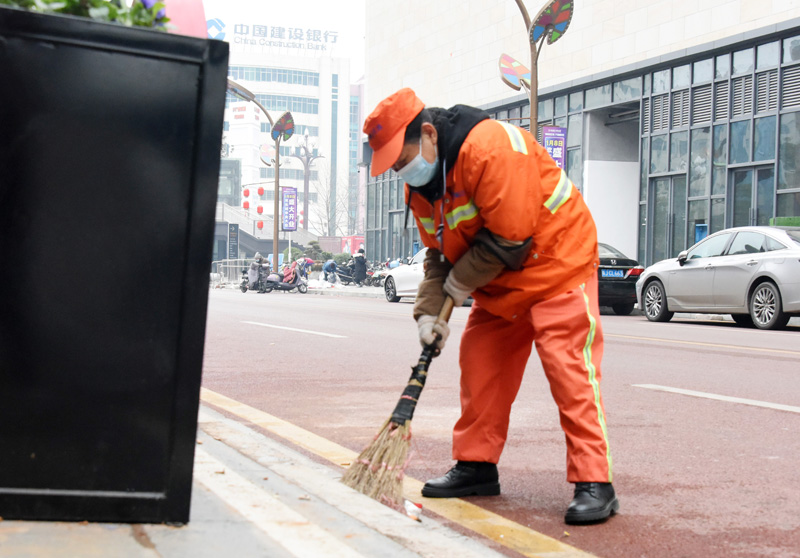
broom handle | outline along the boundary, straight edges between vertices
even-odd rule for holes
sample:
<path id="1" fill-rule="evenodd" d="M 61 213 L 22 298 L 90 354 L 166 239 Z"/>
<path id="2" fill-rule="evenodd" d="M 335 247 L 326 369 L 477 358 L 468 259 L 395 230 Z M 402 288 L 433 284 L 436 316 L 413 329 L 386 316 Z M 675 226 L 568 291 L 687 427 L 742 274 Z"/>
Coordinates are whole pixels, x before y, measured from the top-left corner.
<path id="1" fill-rule="evenodd" d="M 417 365 L 413 367 L 411 377 L 396 406 L 390 421 L 400 426 L 411 420 L 418 400 L 425 383 L 430 362 L 439 352 L 434 343 L 423 348 Z M 438 316 L 437 320 L 449 321 L 454 305 L 453 298 L 447 296 Z"/>

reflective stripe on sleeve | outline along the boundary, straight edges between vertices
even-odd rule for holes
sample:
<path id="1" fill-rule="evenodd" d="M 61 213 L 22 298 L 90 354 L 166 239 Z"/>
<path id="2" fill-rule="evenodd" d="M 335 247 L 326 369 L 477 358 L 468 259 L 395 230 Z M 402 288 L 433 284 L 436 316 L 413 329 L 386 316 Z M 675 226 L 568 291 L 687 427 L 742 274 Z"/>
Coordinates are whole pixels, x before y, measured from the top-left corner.
<path id="1" fill-rule="evenodd" d="M 512 125 L 505 122 L 497 122 L 502 125 L 509 137 L 513 150 L 527 155 L 528 153 L 527 147 L 522 133 L 520 129 Z"/>
<path id="2" fill-rule="evenodd" d="M 559 182 L 549 199 L 544 204 L 547 209 L 553 214 L 569 199 L 573 188 L 573 184 L 568 178 L 565 172 L 562 170 Z"/>
<path id="3" fill-rule="evenodd" d="M 455 229 L 461 222 L 470 220 L 478 216 L 478 209 L 470 199 L 466 204 L 455 208 L 446 214 L 445 218 L 450 229 L 451 230 Z"/>
<path id="4" fill-rule="evenodd" d="M 435 234 L 435 229 L 434 220 L 431 218 L 426 218 L 420 217 L 419 219 L 420 223 L 425 231 L 427 233 L 431 235 Z"/>

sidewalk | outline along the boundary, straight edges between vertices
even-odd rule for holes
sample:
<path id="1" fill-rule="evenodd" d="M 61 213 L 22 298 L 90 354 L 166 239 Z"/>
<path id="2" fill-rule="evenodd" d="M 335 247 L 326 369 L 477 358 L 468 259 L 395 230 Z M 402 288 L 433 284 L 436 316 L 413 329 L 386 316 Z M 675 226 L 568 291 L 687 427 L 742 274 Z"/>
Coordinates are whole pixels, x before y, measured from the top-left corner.
<path id="1" fill-rule="evenodd" d="M 153 558 L 259 557 L 278 558 L 301 557 L 317 558 L 362 557 L 499 558 L 503 556 L 479 542 L 447 528 L 423 512 L 422 522 L 417 522 L 341 484 L 341 472 L 321 464 L 237 421 L 227 418 L 203 404 L 199 416 L 190 523 L 184 526 L 12 521 L 0 521 L 0 558 L 76 557 Z"/>

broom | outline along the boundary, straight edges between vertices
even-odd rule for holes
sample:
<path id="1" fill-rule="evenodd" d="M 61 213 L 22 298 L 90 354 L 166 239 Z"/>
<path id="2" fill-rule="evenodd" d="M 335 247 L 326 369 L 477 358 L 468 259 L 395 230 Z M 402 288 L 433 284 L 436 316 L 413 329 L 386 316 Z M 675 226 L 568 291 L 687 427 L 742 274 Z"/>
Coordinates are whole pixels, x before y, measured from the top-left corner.
<path id="1" fill-rule="evenodd" d="M 403 510 L 403 477 L 407 463 L 411 434 L 411 422 L 417 402 L 425 383 L 431 359 L 439 354 L 435 344 L 423 348 L 417 365 L 413 367 L 411 376 L 390 418 L 385 422 L 371 444 L 364 449 L 342 478 L 344 484 L 370 497 L 398 510 Z M 454 306 L 453 298 L 447 296 L 438 317 L 439 320 L 448 321 Z"/>

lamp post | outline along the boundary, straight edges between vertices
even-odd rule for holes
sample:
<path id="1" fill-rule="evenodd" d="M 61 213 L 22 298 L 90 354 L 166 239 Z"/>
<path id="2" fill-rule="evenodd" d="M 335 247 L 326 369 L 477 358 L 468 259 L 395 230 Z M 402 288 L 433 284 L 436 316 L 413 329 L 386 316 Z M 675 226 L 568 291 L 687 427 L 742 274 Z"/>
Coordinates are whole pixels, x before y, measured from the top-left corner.
<path id="1" fill-rule="evenodd" d="M 520 10 L 529 37 L 531 57 L 530 85 L 529 89 L 530 101 L 530 131 L 538 138 L 538 57 L 546 37 L 550 45 L 563 36 L 571 20 L 574 6 L 574 2 L 562 0 L 549 0 L 541 9 L 534 20 L 531 20 L 522 0 L 514 0 Z M 522 86 L 526 85 L 522 80 Z"/>
<path id="2" fill-rule="evenodd" d="M 304 169 L 304 180 L 303 223 L 304 230 L 308 230 L 309 208 L 309 172 L 310 166 L 315 159 L 325 157 L 321 155 L 313 155 L 313 153 L 308 146 L 308 134 L 305 134 L 305 143 L 299 146 L 302 151 L 302 155 L 290 155 L 302 161 Z"/>
<path id="3" fill-rule="evenodd" d="M 256 99 L 256 95 L 232 80 L 227 79 L 227 90 L 238 97 L 246 101 L 253 102 L 264 113 L 268 120 L 273 131 L 272 135 L 275 142 L 275 174 L 273 228 L 273 271 L 277 273 L 279 262 L 278 252 L 279 244 L 279 199 L 280 188 L 279 184 L 280 162 L 280 146 L 281 138 L 286 137 L 286 139 L 291 136 L 291 132 L 287 135 L 283 133 L 274 134 L 275 123 L 269 113 L 261 103 Z M 279 120 L 283 120 L 288 112 Z"/>

